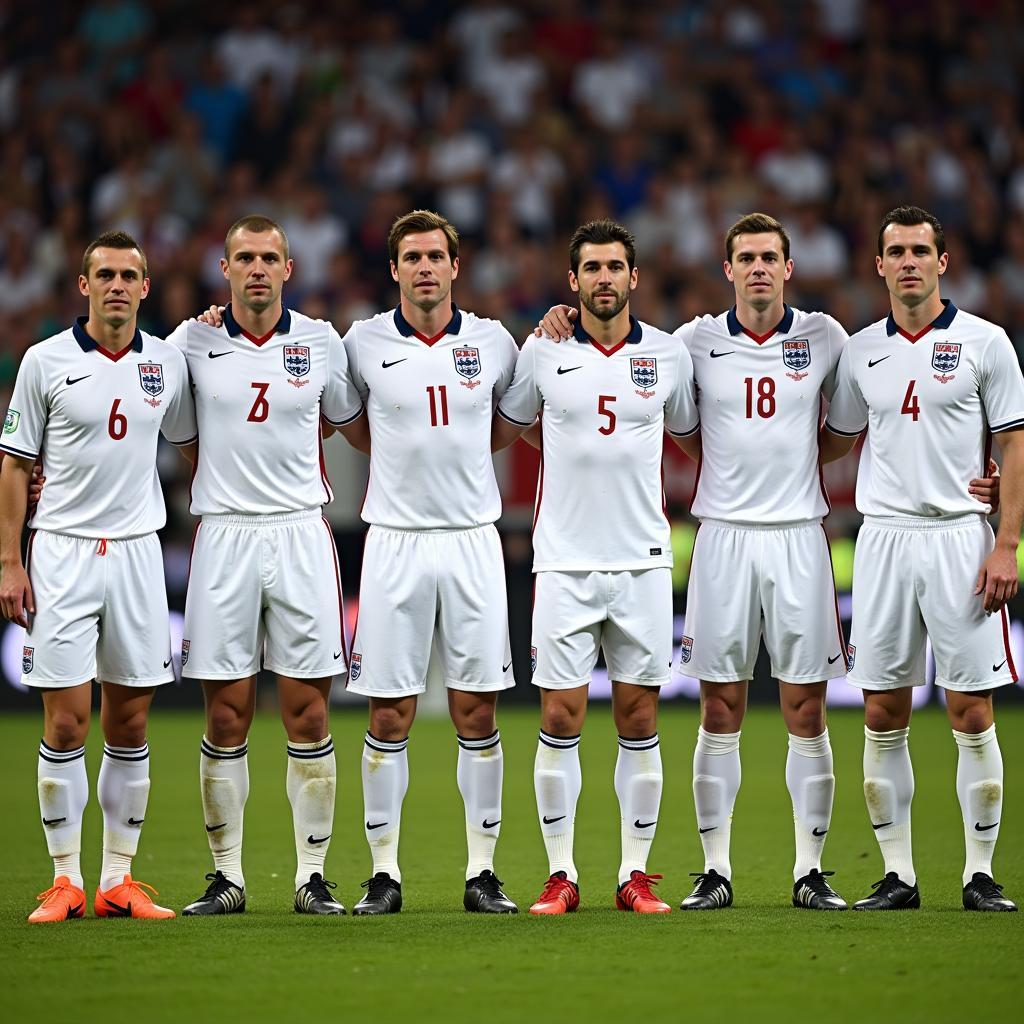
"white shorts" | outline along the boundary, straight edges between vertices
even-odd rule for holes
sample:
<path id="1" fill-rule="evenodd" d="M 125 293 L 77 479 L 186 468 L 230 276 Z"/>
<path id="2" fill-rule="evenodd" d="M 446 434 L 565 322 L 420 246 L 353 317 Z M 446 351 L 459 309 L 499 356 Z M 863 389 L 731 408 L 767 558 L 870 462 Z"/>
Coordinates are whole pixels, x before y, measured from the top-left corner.
<path id="1" fill-rule="evenodd" d="M 599 649 L 603 650 L 611 681 L 652 687 L 664 685 L 670 680 L 672 653 L 672 585 L 670 568 L 662 567 L 642 570 L 576 572 L 546 571 L 536 573 L 532 631 L 533 684 L 548 689 L 569 689 L 589 684 Z"/>
<path id="2" fill-rule="evenodd" d="M 762 632 L 775 678 L 787 683 L 815 683 L 846 675 L 846 645 L 839 616 L 828 540 L 820 521 L 758 526 L 703 520 L 695 538 L 687 596 L 685 628 L 677 669 L 683 674 L 713 683 L 752 680 Z"/>
<path id="3" fill-rule="evenodd" d="M 261 667 L 296 679 L 319 678 L 345 674 L 348 654 L 344 643 L 342 597 L 336 549 L 330 527 L 318 509 L 284 514 L 204 516 L 194 537 L 183 630 L 182 676 L 206 680 L 234 680 L 254 675 Z"/>
<path id="4" fill-rule="evenodd" d="M 1006 608 L 996 615 L 985 615 L 981 596 L 973 594 L 978 573 L 995 542 L 989 523 L 975 514 L 944 520 L 866 518 L 857 538 L 854 565 L 853 610 L 850 651 L 850 682 L 866 690 L 888 690 L 925 684 L 926 637 L 931 639 L 936 669 L 936 685 L 961 692 L 980 691 L 1016 682 L 1017 678 L 1010 649 Z"/>
<path id="5" fill-rule="evenodd" d="M 366 536 L 361 575 L 358 616 L 347 689 L 355 694 L 396 699 L 425 692 L 431 648 L 434 644 L 445 687 L 466 691 L 496 691 L 513 687 L 503 552 L 496 528 L 490 525 L 460 530 L 400 530 L 371 525 Z"/>
<path id="6" fill-rule="evenodd" d="M 25 636 L 21 680 L 25 686 L 52 688 L 75 686 L 92 679 L 126 686 L 149 687 L 172 682 L 169 621 L 161 546 L 155 533 L 122 540 L 96 540 L 40 530 L 32 532 L 27 563 L 36 607 Z"/>

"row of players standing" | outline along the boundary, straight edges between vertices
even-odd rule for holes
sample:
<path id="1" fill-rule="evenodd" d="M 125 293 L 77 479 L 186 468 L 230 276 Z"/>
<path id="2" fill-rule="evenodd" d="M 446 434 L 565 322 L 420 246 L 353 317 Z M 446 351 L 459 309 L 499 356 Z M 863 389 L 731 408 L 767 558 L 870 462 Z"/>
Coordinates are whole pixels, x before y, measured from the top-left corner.
<path id="1" fill-rule="evenodd" d="M 337 771 L 328 726 L 328 689 L 346 660 L 335 550 L 319 507 L 331 497 L 320 459 L 321 421 L 372 457 L 364 517 L 370 523 L 348 687 L 371 698 L 362 779 L 373 874 L 356 913 L 391 913 L 401 908 L 398 832 L 408 777 L 406 747 L 432 644 L 439 655 L 459 744 L 458 783 L 466 805 L 468 911 L 515 912 L 492 868 L 501 815 L 502 755 L 494 711 L 498 691 L 512 685 L 501 548 L 493 524 L 501 510 L 490 453 L 521 435 L 545 443 L 535 531 L 534 681 L 542 690 L 542 719 L 534 781 L 551 876 L 531 911 L 561 914 L 579 905 L 571 837 L 580 781 L 578 750 L 590 671 L 602 646 L 612 675 L 623 843 L 616 905 L 637 912 L 665 912 L 646 867 L 659 812 L 662 778 L 656 723 L 657 693 L 671 671 L 671 552 L 659 481 L 663 430 L 702 463 L 694 512 L 700 519 L 681 661 L 702 680 L 702 722 L 694 764 L 694 794 L 706 865 L 683 909 L 714 909 L 732 903 L 729 830 L 739 779 L 739 730 L 762 623 L 791 740 L 786 776 L 794 802 L 797 853 L 793 903 L 812 909 L 844 909 L 820 868 L 835 782 L 824 714 L 825 680 L 847 671 L 822 519 L 818 432 L 821 395 L 832 401 L 820 457 L 841 456 L 870 421 L 857 504 L 870 518 L 859 545 L 850 674 L 866 691 L 865 791 L 887 874 L 863 910 L 917 906 L 908 821 L 913 783 L 906 743 L 912 686 L 924 681 L 924 630 L 953 607 L 962 626 L 957 642 L 934 646 L 960 756 L 958 784 L 967 838 L 964 904 L 971 909 L 1014 909 L 990 877 L 1002 792 L 1002 766 L 992 722 L 991 688 L 1014 680 L 1002 604 L 1015 591 L 1024 385 L 1006 334 L 940 300 L 937 284 L 946 262 L 940 226 L 920 209 L 893 210 L 881 228 L 879 266 L 893 297 L 893 314 L 851 345 L 834 319 L 785 307 L 782 287 L 792 270 L 784 228 L 760 213 L 740 220 L 727 237 L 725 273 L 736 284 L 736 308 L 680 328 L 686 344 L 631 317 L 628 296 L 638 280 L 632 238 L 622 226 L 600 221 L 580 227 L 570 243 L 570 285 L 581 297 L 579 320 L 566 347 L 530 338 L 520 352 L 500 325 L 457 310 L 450 293 L 458 270 L 458 235 L 443 218 L 419 210 L 396 221 L 388 243 L 400 306 L 352 327 L 343 343 L 330 326 L 282 307 L 281 290 L 292 269 L 282 229 L 264 218 L 244 218 L 228 232 L 223 268 L 233 295 L 220 328 L 190 321 L 163 343 L 136 330 L 135 315 L 148 286 L 143 255 L 126 235 L 105 235 L 87 251 L 80 280 L 91 314 L 26 355 L 5 425 L 0 500 L 3 614 L 29 625 L 22 678 L 43 691 L 44 733 L 39 762 L 40 808 L 56 875 L 32 921 L 82 916 L 86 904 L 79 861 L 81 821 L 89 789 L 83 760 L 91 678 L 102 681 L 105 748 L 98 789 L 106 827 L 96 914 L 167 917 L 130 873 L 149 790 L 145 721 L 154 686 L 170 680 L 165 597 L 156 587 L 163 505 L 154 469 L 158 430 L 195 460 L 192 511 L 199 515 L 186 608 L 182 674 L 202 680 L 208 715 L 201 756 L 202 801 L 215 870 L 187 915 L 243 911 L 242 826 L 248 782 L 246 742 L 260 661 L 278 675 L 297 854 L 296 911 L 341 914 L 322 872 L 332 826 Z M 1000 431 L 1006 466 L 1000 536 L 994 547 L 979 472 L 987 430 Z M 42 454 L 48 480 L 34 517 L 30 573 L 22 569 L 18 541 L 33 460 Z M 948 332 L 931 353 L 913 344 L 931 328 Z M 565 308 L 548 315 L 552 333 L 569 325 Z M 885 380 L 863 375 L 895 355 Z"/>

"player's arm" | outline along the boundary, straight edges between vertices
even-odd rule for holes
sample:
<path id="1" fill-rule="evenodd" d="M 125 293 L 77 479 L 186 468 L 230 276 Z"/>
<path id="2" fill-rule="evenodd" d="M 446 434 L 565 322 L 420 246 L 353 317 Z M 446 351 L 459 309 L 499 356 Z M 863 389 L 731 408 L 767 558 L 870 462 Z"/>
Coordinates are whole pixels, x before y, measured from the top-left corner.
<path id="1" fill-rule="evenodd" d="M 34 614 L 35 608 L 31 584 L 21 559 L 21 537 L 27 509 L 29 484 L 36 460 L 22 458 L 6 453 L 0 465 L 0 609 L 5 618 L 27 627 L 27 614 Z"/>
<path id="2" fill-rule="evenodd" d="M 668 435 L 677 446 L 689 457 L 696 462 L 699 462 L 701 457 L 701 435 L 699 430 L 691 434 L 687 435 L 678 435 L 668 431 Z"/>
<path id="3" fill-rule="evenodd" d="M 968 487 L 969 493 L 978 500 L 990 506 L 990 514 L 994 515 L 999 511 L 1000 499 L 1000 469 L 994 459 L 989 458 L 985 477 L 971 480 Z"/>
<path id="4" fill-rule="evenodd" d="M 1024 513 L 1024 427 L 997 433 L 996 438 L 1003 456 L 1000 519 L 994 548 L 985 561 L 979 573 L 975 593 L 983 596 L 983 605 L 986 612 L 997 612 L 1017 593 L 1019 585 L 1017 553 Z"/>
<path id="5" fill-rule="evenodd" d="M 535 420 L 532 424 L 514 422 L 496 411 L 492 421 L 491 451 L 496 452 L 506 448 L 522 436 L 535 447 L 540 448 L 539 433 L 539 421 Z M 534 440 L 531 440 L 529 434 L 533 431 Z"/>
<path id="6" fill-rule="evenodd" d="M 358 416 L 346 423 L 335 425 L 329 424 L 326 420 L 322 420 L 325 437 L 329 436 L 328 429 L 332 433 L 336 431 L 340 433 L 353 448 L 369 456 L 371 452 L 371 436 L 368 417 L 364 409 Z"/>
<path id="7" fill-rule="evenodd" d="M 847 454 L 854 446 L 861 432 L 852 434 L 838 433 L 831 429 L 827 425 L 823 425 L 819 432 L 819 447 L 821 462 L 828 463 L 836 460 Z"/>
<path id="8" fill-rule="evenodd" d="M 193 441 L 186 444 L 176 446 L 184 458 L 191 464 L 195 465 L 198 455 L 198 441 Z"/>

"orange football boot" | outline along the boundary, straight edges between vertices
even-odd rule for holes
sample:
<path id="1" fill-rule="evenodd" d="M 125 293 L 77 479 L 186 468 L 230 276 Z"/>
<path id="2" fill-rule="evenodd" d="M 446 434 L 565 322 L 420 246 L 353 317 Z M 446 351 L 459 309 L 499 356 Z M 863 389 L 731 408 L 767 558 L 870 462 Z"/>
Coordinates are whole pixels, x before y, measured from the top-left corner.
<path id="1" fill-rule="evenodd" d="M 155 904 L 149 894 L 160 895 L 151 885 L 133 880 L 130 874 L 126 874 L 121 883 L 105 891 L 97 889 L 94 904 L 94 910 L 97 917 L 122 917 L 142 919 L 170 919 L 176 916 L 174 911 Z"/>
<path id="2" fill-rule="evenodd" d="M 616 907 L 620 910 L 642 913 L 669 913 L 672 907 L 654 895 L 650 887 L 663 877 L 659 875 L 650 875 L 642 871 L 633 870 L 629 880 L 618 887 L 616 894 Z"/>
<path id="3" fill-rule="evenodd" d="M 549 877 L 541 894 L 529 909 L 529 914 L 540 915 L 556 915 L 575 911 L 578 907 L 580 899 L 578 885 L 568 879 L 565 871 L 557 871 Z"/>
<path id="4" fill-rule="evenodd" d="M 83 889 L 73 885 L 68 876 L 58 876 L 51 888 L 37 896 L 37 900 L 41 901 L 41 906 L 37 907 L 28 917 L 29 923 L 38 923 L 78 919 L 84 917 L 86 906 L 86 898 Z"/>

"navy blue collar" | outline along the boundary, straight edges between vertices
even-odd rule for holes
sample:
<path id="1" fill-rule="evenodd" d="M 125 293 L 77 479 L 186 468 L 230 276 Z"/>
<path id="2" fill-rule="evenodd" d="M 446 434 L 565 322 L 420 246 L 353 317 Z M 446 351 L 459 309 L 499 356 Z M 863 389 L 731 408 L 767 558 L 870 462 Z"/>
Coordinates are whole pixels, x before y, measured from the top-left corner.
<path id="1" fill-rule="evenodd" d="M 89 317 L 79 316 L 72 328 L 74 337 L 81 349 L 85 352 L 96 350 L 100 345 L 87 333 L 85 326 Z M 137 327 L 129 347 L 138 352 L 142 352 L 143 346 L 143 341 L 141 333 Z"/>
<path id="2" fill-rule="evenodd" d="M 958 311 L 958 309 L 952 301 L 947 299 L 943 301 L 944 309 L 931 323 L 928 327 L 933 328 L 946 329 L 950 327 Z M 891 311 L 886 320 L 886 332 L 888 336 L 894 336 L 900 329 L 896 323 Z"/>
<path id="3" fill-rule="evenodd" d="M 782 318 L 776 326 L 764 338 L 776 333 L 788 334 L 792 328 L 794 317 L 793 309 L 784 303 L 784 313 Z M 727 312 L 727 324 L 730 335 L 734 336 L 743 333 L 745 329 L 738 319 L 735 305 Z"/>
<path id="4" fill-rule="evenodd" d="M 235 337 L 242 333 L 243 329 L 234 318 L 230 303 L 224 308 L 223 323 L 229 335 Z M 290 333 L 291 321 L 290 312 L 287 307 L 282 307 L 282 314 L 271 334 L 280 333 Z"/>
<path id="5" fill-rule="evenodd" d="M 409 337 L 414 335 L 422 336 L 405 318 L 401 310 L 401 303 L 394 310 L 394 321 L 396 328 L 403 337 Z M 462 325 L 462 314 L 456 304 L 452 301 L 452 316 L 446 327 L 435 338 L 439 338 L 445 334 L 458 335 Z"/>
<path id="6" fill-rule="evenodd" d="M 630 343 L 639 343 L 642 338 L 642 327 L 639 321 L 631 315 L 629 317 L 630 329 L 623 341 Z M 586 333 L 582 326 L 582 316 L 578 315 L 573 328 L 573 334 L 576 340 L 583 343 L 593 343 L 593 339 Z"/>

